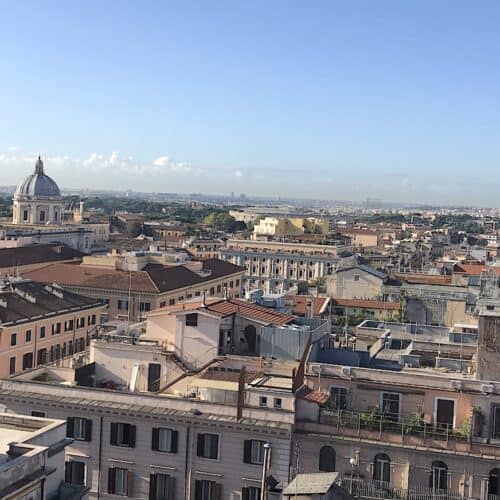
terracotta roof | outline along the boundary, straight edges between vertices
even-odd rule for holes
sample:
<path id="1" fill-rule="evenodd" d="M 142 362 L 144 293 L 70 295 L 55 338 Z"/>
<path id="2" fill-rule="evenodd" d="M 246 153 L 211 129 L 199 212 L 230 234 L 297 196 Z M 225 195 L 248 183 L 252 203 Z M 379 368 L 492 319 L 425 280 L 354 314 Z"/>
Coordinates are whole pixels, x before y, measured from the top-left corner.
<path id="1" fill-rule="evenodd" d="M 313 317 L 320 316 L 324 312 L 329 301 L 329 297 L 315 297 L 303 295 L 295 295 L 287 297 L 292 300 L 293 310 L 293 314 L 300 316 L 305 316 L 307 312 L 307 304 L 310 299 L 312 301 L 313 309 Z"/>
<path id="2" fill-rule="evenodd" d="M 235 299 L 206 299 L 206 306 L 202 307 L 202 300 L 188 301 L 171 306 L 167 306 L 163 308 L 150 313 L 150 315 L 157 315 L 167 311 L 173 314 L 190 311 L 204 311 L 222 317 L 230 316 L 237 313 L 245 317 L 264 324 L 285 325 L 294 321 L 294 317 L 291 315 L 284 314 L 256 304 L 250 303 Z"/>
<path id="3" fill-rule="evenodd" d="M 343 307 L 352 307 L 368 309 L 395 310 L 399 310 L 399 303 L 393 302 L 386 302 L 374 300 L 352 299 L 332 299 L 333 304 Z"/>
<path id="4" fill-rule="evenodd" d="M 300 393 L 299 397 L 305 400 L 316 403 L 320 405 L 326 404 L 330 398 L 328 394 L 323 392 L 318 391 L 314 391 L 310 388 L 306 388 Z"/>
<path id="5" fill-rule="evenodd" d="M 81 260 L 83 253 L 66 246 L 58 244 L 44 244 L 42 245 L 35 245 L 22 247 L 8 248 L 0 249 L 0 268 L 14 268 L 17 266 L 22 266 L 47 263 L 60 261 L 77 260 Z"/>
<path id="6" fill-rule="evenodd" d="M 58 283 L 62 285 L 90 288 L 122 290 L 128 290 L 129 286 L 132 291 L 151 293 L 162 293 L 199 284 L 241 272 L 242 268 L 228 262 L 215 259 L 210 259 L 203 262 L 203 269 L 207 271 L 207 275 L 201 275 L 183 266 L 175 266 L 167 267 L 159 265 L 148 265 L 141 271 L 128 271 L 71 264 L 55 264 L 46 266 L 42 268 L 24 273 L 24 277 L 44 283 Z"/>
<path id="7" fill-rule="evenodd" d="M 488 266 L 480 264 L 465 264 L 459 263 L 454 265 L 454 273 L 461 273 L 469 275 L 479 275 L 485 271 L 492 271 L 498 276 L 500 276 L 500 267 L 494 266 Z"/>
<path id="8" fill-rule="evenodd" d="M 439 275 L 435 275 L 419 273 L 394 273 L 395 277 L 406 282 L 410 284 L 417 284 L 440 285 L 447 285 L 451 284 L 451 276 Z"/>

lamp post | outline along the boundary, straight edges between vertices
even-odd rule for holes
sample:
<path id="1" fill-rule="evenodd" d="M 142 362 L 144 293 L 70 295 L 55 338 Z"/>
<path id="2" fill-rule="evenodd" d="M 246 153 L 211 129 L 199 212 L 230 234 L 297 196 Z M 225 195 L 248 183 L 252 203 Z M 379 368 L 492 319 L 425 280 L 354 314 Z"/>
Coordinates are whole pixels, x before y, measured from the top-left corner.
<path id="1" fill-rule="evenodd" d="M 351 491 L 349 491 L 352 496 L 353 482 L 354 471 L 356 468 L 356 471 L 359 464 L 359 459 L 360 451 L 356 449 L 354 456 L 349 459 L 349 462 L 351 466 L 350 490 Z"/>

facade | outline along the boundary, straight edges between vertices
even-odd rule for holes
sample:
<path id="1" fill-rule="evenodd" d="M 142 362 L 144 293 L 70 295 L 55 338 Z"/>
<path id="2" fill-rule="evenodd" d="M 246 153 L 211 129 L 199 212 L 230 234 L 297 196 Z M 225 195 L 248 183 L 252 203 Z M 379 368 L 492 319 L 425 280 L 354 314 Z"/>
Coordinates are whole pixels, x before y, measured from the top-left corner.
<path id="1" fill-rule="evenodd" d="M 90 489 L 89 498 L 112 498 L 123 496 L 137 498 L 207 500 L 260 499 L 263 477 L 268 500 L 279 500 L 282 488 L 288 484 L 294 411 L 295 370 L 300 363 L 293 360 L 266 361 L 244 354 L 218 356 L 207 348 L 207 342 L 214 339 L 217 346 L 220 331 L 234 323 L 244 330 L 249 325 L 286 326 L 293 319 L 258 306 L 228 301 L 219 301 L 199 306 L 205 309 L 178 309 L 152 313 L 145 328 L 140 325 L 128 332 L 115 331 L 91 342 L 88 363 L 75 369 L 42 367 L 17 377 L 0 381 L 0 403 L 9 411 L 43 412 L 48 418 L 62 418 L 68 421 L 68 436 L 75 441 L 66 449 L 67 470 L 84 471 L 76 477 Z"/>
<path id="2" fill-rule="evenodd" d="M 329 222 L 328 220 L 311 217 L 276 217 L 266 216 L 259 221 L 254 227 L 254 235 L 266 235 L 279 237 L 289 235 L 298 235 L 308 233 L 327 234 L 329 231 Z"/>
<path id="3" fill-rule="evenodd" d="M 225 248 L 221 249 L 221 258 L 245 268 L 245 273 L 243 286 L 245 290 L 261 289 L 267 292 L 283 293 L 302 282 L 316 282 L 324 279 L 333 274 L 337 268 L 355 263 L 356 257 L 350 252 L 350 247 L 310 244 L 306 244 L 242 240 L 231 239 L 227 241 Z"/>
<path id="4" fill-rule="evenodd" d="M 386 274 L 364 265 L 349 267 L 338 269 L 334 276 L 329 280 L 328 287 L 328 292 L 332 297 L 340 299 L 367 299 L 371 300 L 381 298 L 383 294 L 383 287 L 387 277 Z"/>
<path id="5" fill-rule="evenodd" d="M 403 495 L 424 497 L 438 495 L 442 498 L 471 498 L 494 500 L 500 495 L 500 478 L 498 466 L 500 462 L 500 386 L 495 372 L 500 360 L 498 352 L 489 351 L 483 360 L 484 351 L 479 350 L 476 364 L 477 335 L 470 329 L 444 332 L 428 327 L 412 331 L 409 324 L 402 328 L 391 327 L 380 336 L 372 329 L 372 340 L 358 330 L 356 347 L 349 350 L 317 345 L 311 349 L 305 378 L 307 387 L 297 400 L 296 443 L 293 448 L 299 456 L 304 472 L 337 471 L 344 479 L 344 484 L 354 486 L 360 497 L 373 498 L 382 487 L 386 498 Z M 479 338 L 486 339 L 494 329 L 497 301 L 493 310 L 491 299 L 481 310 Z M 364 347 L 362 339 L 368 340 L 369 351 Z M 373 322 L 372 328 L 381 323 Z"/>
<path id="6" fill-rule="evenodd" d="M 48 419 L 22 415 L 0 413 L 0 497 L 5 500 L 78 500 L 86 497 L 86 488 L 82 486 L 72 485 L 65 483 L 65 449 L 72 441 L 66 437 L 66 420 Z"/>
<path id="7" fill-rule="evenodd" d="M 149 311 L 151 311 L 201 296 L 205 291 L 208 296 L 223 297 L 225 293 L 230 298 L 240 296 L 243 273 L 241 268 L 230 263 L 215 259 L 211 259 L 200 262 L 192 262 L 182 265 L 165 266 L 158 264 L 148 264 L 144 267 L 127 270 L 114 267 L 115 260 L 110 257 L 111 266 L 105 265 L 92 265 L 56 264 L 25 273 L 25 278 L 44 283 L 57 283 L 65 289 L 90 297 L 103 300 L 108 306 L 102 321 L 141 321 Z"/>
<path id="8" fill-rule="evenodd" d="M 363 248 L 377 247 L 379 243 L 379 234 L 377 231 L 373 231 L 364 229 L 346 228 L 348 229 L 340 229 L 339 232 L 344 235 L 349 237 L 351 239 L 351 243 L 354 247 Z"/>
<path id="9" fill-rule="evenodd" d="M 6 283 L 0 291 L 0 377 L 7 377 L 44 364 L 57 361 L 66 356 L 85 350 L 90 338 L 95 334 L 100 321 L 100 317 L 105 306 L 102 301 L 85 297 L 65 290 L 55 285 L 48 285 L 22 280 L 14 280 Z"/>
<path id="10" fill-rule="evenodd" d="M 351 299 L 331 299 L 331 306 L 332 316 L 336 316 L 339 320 L 342 318 L 358 318 L 370 318 L 383 321 L 394 321 L 399 316 L 400 304 L 397 302 L 386 302 L 375 300 Z"/>

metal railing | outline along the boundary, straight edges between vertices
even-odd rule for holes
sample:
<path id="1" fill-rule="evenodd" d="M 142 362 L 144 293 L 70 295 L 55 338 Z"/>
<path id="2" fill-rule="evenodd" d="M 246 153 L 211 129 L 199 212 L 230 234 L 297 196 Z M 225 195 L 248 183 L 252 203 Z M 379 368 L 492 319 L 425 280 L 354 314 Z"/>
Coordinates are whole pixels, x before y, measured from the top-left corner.
<path id="1" fill-rule="evenodd" d="M 320 409 L 319 423 L 335 426 L 339 432 L 345 428 L 352 429 L 358 432 L 365 431 L 378 432 L 380 437 L 385 433 L 399 434 L 402 438 L 414 436 L 425 440 L 429 439 L 447 441 L 453 440 L 460 441 L 468 441 L 470 438 L 470 429 L 466 426 L 462 429 L 454 429 L 446 425 L 438 425 L 430 422 L 426 422 L 421 418 L 416 416 L 403 420 L 381 414 L 375 411 L 371 412 L 357 412 L 342 410 L 338 410 Z"/>
<path id="2" fill-rule="evenodd" d="M 382 481 L 367 480 L 361 479 L 355 475 L 343 474 L 340 479 L 340 485 L 351 494 L 353 498 L 368 499 L 378 499 L 382 500 L 389 499 L 414 500 L 461 500 L 465 498 L 461 493 L 449 489 L 443 490 L 421 487 L 408 489 L 396 488 Z"/>

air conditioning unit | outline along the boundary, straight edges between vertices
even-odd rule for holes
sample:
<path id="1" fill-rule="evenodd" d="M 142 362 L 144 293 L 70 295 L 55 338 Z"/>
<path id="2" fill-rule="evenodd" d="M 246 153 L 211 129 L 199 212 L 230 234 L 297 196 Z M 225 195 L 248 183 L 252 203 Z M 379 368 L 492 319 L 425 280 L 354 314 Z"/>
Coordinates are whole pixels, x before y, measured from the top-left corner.
<path id="1" fill-rule="evenodd" d="M 351 378 L 351 367 L 347 366 L 343 366 L 341 369 L 341 374 L 345 377 Z"/>
<path id="2" fill-rule="evenodd" d="M 484 393 L 489 394 L 493 393 L 494 389 L 494 386 L 491 384 L 482 384 L 481 387 L 481 391 Z"/>
<path id="3" fill-rule="evenodd" d="M 451 380 L 450 383 L 451 388 L 458 391 L 461 391 L 463 387 L 463 382 L 460 380 Z"/>

